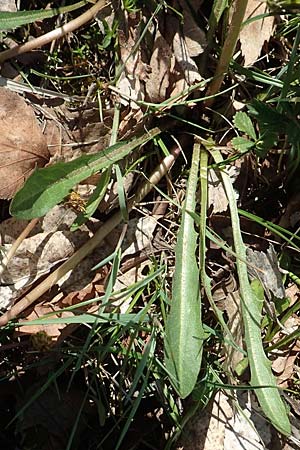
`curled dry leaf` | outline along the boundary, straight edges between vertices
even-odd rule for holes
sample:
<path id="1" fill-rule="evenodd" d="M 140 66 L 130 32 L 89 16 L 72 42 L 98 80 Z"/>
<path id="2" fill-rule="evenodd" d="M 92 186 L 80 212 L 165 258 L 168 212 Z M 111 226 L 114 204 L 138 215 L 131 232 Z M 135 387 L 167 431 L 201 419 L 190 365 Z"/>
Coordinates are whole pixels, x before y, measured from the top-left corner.
<path id="1" fill-rule="evenodd" d="M 49 156 L 46 141 L 37 122 L 33 111 L 18 94 L 14 93 L 7 89 L 1 87 L 0 92 L 0 198 L 5 199 L 10 199 L 22 186 L 31 173 L 38 167 L 42 167 L 49 161 Z"/>

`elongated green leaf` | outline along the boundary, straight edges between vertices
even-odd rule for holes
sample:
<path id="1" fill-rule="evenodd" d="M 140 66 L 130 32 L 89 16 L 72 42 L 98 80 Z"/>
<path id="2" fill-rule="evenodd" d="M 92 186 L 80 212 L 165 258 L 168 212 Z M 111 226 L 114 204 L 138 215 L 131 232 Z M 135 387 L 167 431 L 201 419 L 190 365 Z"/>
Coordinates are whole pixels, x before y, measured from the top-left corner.
<path id="1" fill-rule="evenodd" d="M 255 292 L 251 286 L 248 277 L 246 261 L 246 248 L 243 242 L 240 229 L 238 213 L 234 191 L 230 179 L 226 173 L 222 172 L 222 178 L 229 203 L 230 209 L 235 250 L 237 257 L 236 262 L 240 289 L 244 330 L 251 375 L 251 385 L 255 388 L 255 392 L 264 413 L 275 427 L 282 433 L 286 435 L 290 435 L 291 429 L 286 409 L 277 387 L 275 378 L 272 373 L 270 361 L 267 358 L 263 348 L 261 334 L 261 314 L 263 301 L 259 285 L 254 284 Z M 212 153 L 217 165 L 223 161 L 221 154 L 218 150 L 214 150 Z"/>
<path id="2" fill-rule="evenodd" d="M 0 31 L 2 31 L 14 29 L 23 25 L 31 23 L 38 20 L 42 20 L 48 18 L 67 12 L 75 10 L 87 4 L 88 0 L 84 1 L 81 1 L 71 5 L 63 7 L 50 9 L 12 12 L 4 11 L 0 11 Z"/>
<path id="3" fill-rule="evenodd" d="M 60 202 L 69 192 L 73 186 L 97 172 L 110 166 L 130 153 L 135 148 L 150 140 L 161 132 L 159 128 L 155 128 L 141 137 L 127 143 L 121 142 L 109 147 L 98 154 L 90 155 L 85 155 L 67 163 L 60 163 L 41 169 L 37 169 L 27 181 L 21 190 L 17 192 L 11 204 L 10 213 L 14 216 L 21 219 L 30 219 L 43 216 L 53 207 Z"/>
<path id="4" fill-rule="evenodd" d="M 208 154 L 207 150 L 203 148 L 201 152 L 200 161 L 200 173 L 201 191 L 200 189 L 201 197 L 201 210 L 199 224 L 199 232 L 200 236 L 199 245 L 200 270 L 201 282 L 211 306 L 218 320 L 226 334 L 231 337 L 232 343 L 235 346 L 232 335 L 223 317 L 223 313 L 218 308 L 213 298 L 211 286 L 211 280 L 206 272 L 206 238 L 210 239 L 225 249 L 226 247 L 210 233 L 206 226 L 207 220 L 208 198 L 208 181 L 207 177 L 208 169 Z M 197 217 L 194 216 L 195 223 L 198 223 Z"/>
<path id="5" fill-rule="evenodd" d="M 166 323 L 165 346 L 165 364 L 172 383 L 179 395 L 183 398 L 190 394 L 196 383 L 200 368 L 204 333 L 202 329 L 200 307 L 199 276 L 199 271 L 195 254 L 197 245 L 197 234 L 194 228 L 194 221 L 188 211 L 195 211 L 195 196 L 198 178 L 200 151 L 200 146 L 197 142 L 194 146 L 193 158 L 188 182 L 186 202 L 182 214 L 182 221 L 178 235 L 175 256 L 176 256 L 175 271 L 173 279 L 172 300 L 170 311 Z"/>
<path id="6" fill-rule="evenodd" d="M 215 31 L 218 24 L 224 12 L 228 7 L 228 0 L 214 0 L 212 10 L 209 19 L 209 24 L 207 38 L 208 46 L 211 47 L 215 35 Z"/>
<path id="7" fill-rule="evenodd" d="M 124 185 L 124 182 L 120 167 L 117 165 L 115 165 L 116 176 L 117 180 L 117 189 L 119 201 L 120 209 L 123 219 L 124 222 L 127 223 L 129 219 L 129 216 L 126 203 L 126 197 Z"/>

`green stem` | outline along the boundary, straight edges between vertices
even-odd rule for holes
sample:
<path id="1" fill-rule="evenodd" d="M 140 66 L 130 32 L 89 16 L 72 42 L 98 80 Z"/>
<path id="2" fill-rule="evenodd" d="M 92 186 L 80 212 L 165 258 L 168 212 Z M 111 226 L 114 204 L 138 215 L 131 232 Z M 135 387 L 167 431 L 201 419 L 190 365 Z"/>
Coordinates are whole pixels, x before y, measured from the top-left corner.
<path id="1" fill-rule="evenodd" d="M 234 3 L 234 9 L 231 22 L 229 28 L 222 50 L 220 58 L 217 67 L 214 78 L 209 86 L 208 95 L 214 95 L 218 92 L 223 81 L 224 77 L 228 70 L 229 65 L 235 49 L 245 14 L 246 9 L 248 0 L 236 0 Z M 214 99 L 210 99 L 206 102 L 206 106 L 211 106 Z"/>

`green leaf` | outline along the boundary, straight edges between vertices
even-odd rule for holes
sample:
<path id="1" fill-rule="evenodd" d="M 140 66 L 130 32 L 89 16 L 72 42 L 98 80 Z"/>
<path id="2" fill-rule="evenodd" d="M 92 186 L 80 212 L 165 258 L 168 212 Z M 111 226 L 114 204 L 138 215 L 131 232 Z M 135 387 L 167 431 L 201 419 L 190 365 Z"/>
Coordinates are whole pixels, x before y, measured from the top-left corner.
<path id="1" fill-rule="evenodd" d="M 261 101 L 254 99 L 248 106 L 249 114 L 257 119 L 259 127 L 262 132 L 267 131 L 273 133 L 285 133 L 287 125 L 289 121 L 285 115 L 279 112 L 273 108 Z"/>
<path id="2" fill-rule="evenodd" d="M 119 165 L 115 165 L 116 176 L 117 180 L 117 189 L 118 195 L 121 214 L 124 222 L 127 223 L 129 220 L 129 216 L 126 201 L 126 196 L 124 184 L 124 181 Z"/>
<path id="3" fill-rule="evenodd" d="M 235 251 L 237 256 L 236 263 L 240 289 L 243 322 L 247 352 L 251 374 L 251 384 L 258 399 L 263 412 L 271 422 L 275 428 L 285 435 L 290 435 L 291 431 L 291 427 L 284 403 L 279 393 L 275 378 L 272 373 L 270 361 L 266 357 L 262 343 L 261 328 L 262 309 L 264 292 L 260 283 L 257 279 L 251 286 L 248 277 L 246 259 L 246 248 L 243 242 L 240 227 L 238 213 L 235 196 L 231 180 L 225 172 L 221 172 L 224 187 L 228 198 L 231 217 L 232 228 Z M 223 158 L 218 150 L 215 148 L 212 154 L 216 163 L 219 164 L 223 162 Z"/>
<path id="4" fill-rule="evenodd" d="M 121 142 L 109 147 L 98 154 L 90 155 L 85 155 L 67 163 L 60 163 L 41 169 L 37 169 L 28 179 L 21 190 L 17 192 L 11 204 L 10 210 L 10 214 L 20 219 L 30 219 L 43 216 L 53 207 L 64 199 L 73 186 L 99 171 L 109 167 L 114 163 L 125 157 L 134 149 L 152 139 L 161 132 L 159 128 L 154 129 L 140 137 L 127 143 Z"/>
<path id="5" fill-rule="evenodd" d="M 255 151 L 258 156 L 264 158 L 269 150 L 275 145 L 278 139 L 278 137 L 277 133 L 266 130 L 266 131 L 260 133 L 259 139 L 256 141 L 255 146 Z"/>
<path id="6" fill-rule="evenodd" d="M 111 170 L 106 170 L 101 174 L 99 182 L 92 194 L 89 198 L 85 207 L 85 211 L 79 214 L 76 218 L 71 226 L 71 231 L 75 231 L 83 224 L 93 215 L 102 199 L 103 199 L 110 179 Z"/>
<path id="7" fill-rule="evenodd" d="M 278 12 L 288 11 L 289 13 L 294 12 L 294 13 L 298 13 L 300 9 L 300 4 L 299 0 L 267 0 L 268 7 L 272 10 Z"/>
<path id="8" fill-rule="evenodd" d="M 204 333 L 202 327 L 200 310 L 199 271 L 195 254 L 197 245 L 197 234 L 194 227 L 194 220 L 188 211 L 194 212 L 195 208 L 195 196 L 198 178 L 200 150 L 200 145 L 195 143 L 192 164 L 188 183 L 186 200 L 182 214 L 182 221 L 179 231 L 175 254 L 176 259 L 172 290 L 172 301 L 166 324 L 166 331 L 164 344 L 165 348 L 165 364 L 172 384 L 180 396 L 184 398 L 190 394 L 196 383 L 201 363 L 203 339 Z"/>
<path id="9" fill-rule="evenodd" d="M 254 142 L 242 137 L 236 137 L 232 139 L 232 146 L 237 150 L 242 153 L 244 153 L 246 152 L 255 146 L 255 144 Z"/>
<path id="10" fill-rule="evenodd" d="M 4 11 L 0 11 L 0 31 L 4 31 L 14 29 L 21 26 L 34 22 L 38 20 L 42 20 L 46 18 L 50 18 L 56 15 L 75 10 L 80 8 L 87 4 L 87 1 L 81 1 L 71 5 L 67 6 L 58 8 L 48 9 L 43 10 L 23 11 L 12 12 Z"/>
<path id="11" fill-rule="evenodd" d="M 256 142 L 256 151 L 258 156 L 265 157 L 266 153 L 277 143 L 279 134 L 287 134 L 287 128 L 290 121 L 285 114 L 280 112 L 268 105 L 254 98 L 248 106 L 249 114 L 256 118 L 258 124 L 259 130 L 259 137 Z"/>
<path id="12" fill-rule="evenodd" d="M 243 315 L 244 319 L 245 333 L 249 362 L 251 373 L 251 385 L 256 388 L 255 392 L 264 413 L 271 421 L 274 426 L 282 433 L 286 435 L 290 435 L 291 429 L 285 406 L 276 386 L 276 381 L 272 373 L 271 367 L 271 363 L 267 358 L 263 349 L 261 337 L 261 330 L 260 326 L 262 315 L 262 308 L 264 300 L 264 290 L 259 280 L 256 279 L 251 282 L 252 299 L 251 311 L 244 311 Z M 248 319 L 250 323 L 245 324 Z"/>
<path id="13" fill-rule="evenodd" d="M 246 112 L 237 112 L 234 117 L 234 124 L 236 128 L 240 131 L 245 133 L 254 140 L 256 140 L 256 133 L 254 127 L 250 118 Z"/>

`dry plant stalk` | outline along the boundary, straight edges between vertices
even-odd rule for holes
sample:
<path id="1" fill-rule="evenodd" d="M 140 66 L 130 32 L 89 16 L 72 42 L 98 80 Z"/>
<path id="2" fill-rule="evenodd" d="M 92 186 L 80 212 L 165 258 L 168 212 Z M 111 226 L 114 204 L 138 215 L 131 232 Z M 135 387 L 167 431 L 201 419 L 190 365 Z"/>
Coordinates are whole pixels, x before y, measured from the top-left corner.
<path id="1" fill-rule="evenodd" d="M 22 312 L 31 305 L 42 295 L 46 292 L 62 278 L 67 273 L 74 268 L 99 245 L 108 234 L 118 225 L 122 222 L 123 216 L 119 210 L 98 230 L 92 238 L 81 247 L 78 251 L 74 253 L 70 259 L 66 261 L 30 292 L 26 295 L 8 311 L 0 317 L 0 326 L 5 326 L 11 320 L 15 318 Z M 135 195 L 128 203 L 128 213 L 132 210 L 135 205 L 141 201 L 170 169 L 180 153 L 179 147 L 175 146 L 167 157 L 158 165 L 149 179 L 142 186 Z"/>
<path id="2" fill-rule="evenodd" d="M 104 0 L 98 0 L 98 2 L 94 5 L 87 11 L 75 19 L 72 20 L 63 26 L 53 30 L 50 32 L 37 38 L 23 44 L 4 51 L 0 53 L 0 64 L 9 59 L 13 57 L 33 50 L 41 47 L 57 39 L 61 38 L 67 34 L 74 31 L 89 21 L 92 20 L 99 11 L 109 4 Z"/>
<path id="3" fill-rule="evenodd" d="M 9 250 L 2 260 L 1 262 L 0 269 L 0 276 L 5 270 L 9 262 L 15 254 L 17 250 L 24 240 L 34 228 L 38 222 L 40 218 L 36 218 L 32 220 L 31 220 L 22 232 L 14 242 Z"/>

